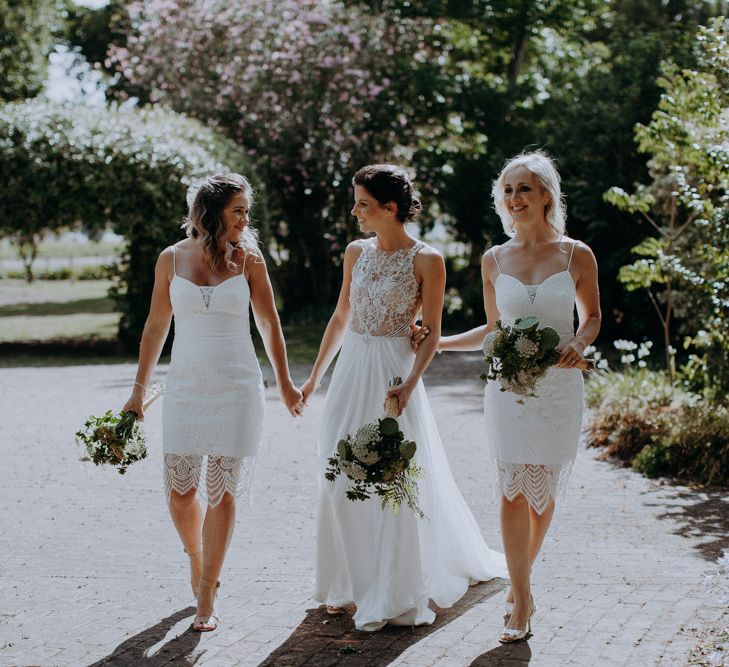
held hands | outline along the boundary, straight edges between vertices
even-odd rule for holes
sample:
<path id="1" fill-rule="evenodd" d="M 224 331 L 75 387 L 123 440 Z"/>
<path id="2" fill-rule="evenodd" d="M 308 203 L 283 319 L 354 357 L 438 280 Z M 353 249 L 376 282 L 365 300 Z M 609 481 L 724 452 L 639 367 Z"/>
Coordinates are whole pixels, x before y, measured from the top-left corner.
<path id="1" fill-rule="evenodd" d="M 144 400 L 145 390 L 135 384 L 134 388 L 130 397 L 124 405 L 121 411 L 128 412 L 132 412 L 136 413 L 140 421 L 144 421 Z"/>
<path id="2" fill-rule="evenodd" d="M 582 370 L 588 369 L 589 365 L 583 354 L 586 345 L 581 341 L 574 337 L 564 344 L 560 349 L 560 356 L 556 364 L 557 368 L 576 368 Z"/>
<path id="3" fill-rule="evenodd" d="M 386 394 L 385 400 L 391 397 L 398 397 L 398 410 L 397 417 L 401 416 L 409 401 L 411 395 L 415 387 L 406 381 L 405 383 L 391 387 Z M 383 407 L 384 409 L 384 402 Z"/>
<path id="4" fill-rule="evenodd" d="M 308 405 L 308 400 L 309 396 L 313 395 L 320 385 L 318 383 L 315 379 L 310 377 L 300 388 L 302 395 L 304 407 Z"/>
<path id="5" fill-rule="evenodd" d="M 287 381 L 279 384 L 279 392 L 282 401 L 292 416 L 299 416 L 303 413 L 304 403 L 301 390 L 297 389 L 290 379 Z"/>

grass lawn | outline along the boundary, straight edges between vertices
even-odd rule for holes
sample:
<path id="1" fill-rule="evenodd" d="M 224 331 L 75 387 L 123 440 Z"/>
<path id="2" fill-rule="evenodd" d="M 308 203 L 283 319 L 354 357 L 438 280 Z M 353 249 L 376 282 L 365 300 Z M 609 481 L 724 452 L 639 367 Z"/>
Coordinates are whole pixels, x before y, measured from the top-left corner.
<path id="1" fill-rule="evenodd" d="M 0 285 L 0 342 L 45 342 L 53 340 L 104 339 L 109 340 L 115 337 L 119 316 L 114 310 L 114 304 L 106 294 L 111 283 L 107 281 L 39 281 L 29 284 L 23 281 L 7 280 Z"/>
<path id="2" fill-rule="evenodd" d="M 117 255 L 121 248 L 121 244 L 107 241 L 83 243 L 76 243 L 65 241 L 61 242 L 53 240 L 42 241 L 39 245 L 38 257 L 63 257 L 104 256 Z M 16 259 L 18 256 L 16 247 L 9 243 L 0 244 L 0 259 Z"/>
<path id="3" fill-rule="evenodd" d="M 37 348 L 11 355 L 4 354 L 0 366 L 15 365 L 72 364 L 75 358 L 81 363 L 94 363 L 134 361 L 136 357 L 131 355 L 109 358 L 95 354 L 89 343 L 95 341 L 114 341 L 120 316 L 114 310 L 114 302 L 106 295 L 111 281 L 36 281 L 30 284 L 19 280 L 0 281 L 0 343 L 39 343 Z M 290 362 L 296 364 L 312 364 L 315 358 L 325 323 L 314 325 L 285 325 L 284 331 Z M 59 356 L 42 348 L 50 343 L 67 344 L 68 352 Z M 254 339 L 261 361 L 265 363 L 265 349 L 254 328 Z"/>

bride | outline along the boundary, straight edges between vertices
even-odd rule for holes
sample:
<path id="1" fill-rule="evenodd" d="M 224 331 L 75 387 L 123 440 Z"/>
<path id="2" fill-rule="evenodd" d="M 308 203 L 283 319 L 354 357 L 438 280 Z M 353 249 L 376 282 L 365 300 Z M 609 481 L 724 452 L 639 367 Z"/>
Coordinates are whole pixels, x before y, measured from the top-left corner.
<path id="1" fill-rule="evenodd" d="M 301 389 L 305 401 L 315 390 L 341 345 L 341 350 L 328 392 L 319 439 L 320 493 L 317 533 L 316 599 L 327 605 L 328 614 L 340 613 L 345 605 L 356 604 L 355 627 L 364 631 L 376 631 L 387 625 L 419 625 L 432 623 L 436 615 L 428 606 L 431 599 L 440 607 L 451 607 L 465 592 L 470 584 L 506 574 L 503 556 L 488 548 L 466 503 L 454 482 L 421 379 L 439 340 L 445 278 L 444 261 L 437 251 L 408 235 L 404 225 L 417 215 L 421 207 L 405 170 L 393 165 L 370 165 L 359 170 L 354 177 L 355 202 L 352 210 L 363 232 L 376 234 L 372 238 L 351 242 L 345 251 L 343 282 L 337 306 L 327 326 L 311 375 Z M 417 442 L 416 463 L 425 473 L 419 485 L 419 503 L 427 518 L 419 519 L 404 504 L 397 515 L 374 498 L 363 502 L 347 500 L 348 478 L 341 476 L 331 483 L 324 479 L 326 464 L 340 439 L 382 416 L 385 395 L 396 396 L 399 402 L 399 425 L 408 438 Z M 410 344 L 410 327 L 422 307 L 422 321 L 434 335 L 427 337 L 414 356 Z M 405 379 L 401 385 L 388 390 L 388 381 L 396 375 Z"/>

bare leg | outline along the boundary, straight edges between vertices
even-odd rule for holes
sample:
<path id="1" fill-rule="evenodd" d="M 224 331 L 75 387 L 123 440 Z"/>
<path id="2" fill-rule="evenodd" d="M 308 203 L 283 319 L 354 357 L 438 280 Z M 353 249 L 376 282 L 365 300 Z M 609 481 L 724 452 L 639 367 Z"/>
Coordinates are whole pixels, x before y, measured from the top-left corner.
<path id="1" fill-rule="evenodd" d="M 530 527 L 529 546 L 530 573 L 533 565 L 539 553 L 545 537 L 552 520 L 555 508 L 555 500 L 552 498 L 542 514 L 540 516 L 529 504 L 529 523 Z M 507 602 L 513 603 L 513 591 L 510 587 L 507 597 Z"/>
<path id="2" fill-rule="evenodd" d="M 219 503 L 214 507 L 208 506 L 202 529 L 203 555 L 203 562 L 201 583 L 198 597 L 197 616 L 203 618 L 208 617 L 213 613 L 216 588 L 220 575 L 227 550 L 233 533 L 236 510 L 235 498 L 231 494 L 226 492 Z"/>
<path id="3" fill-rule="evenodd" d="M 512 502 L 502 496 L 501 503 L 501 526 L 505 555 L 514 597 L 514 608 L 508 623 L 507 628 L 525 628 L 531 611 L 530 596 L 530 574 L 531 564 L 529 556 L 530 536 L 530 519 L 528 502 L 523 495 L 519 494 Z"/>
<path id="4" fill-rule="evenodd" d="M 184 547 L 190 558 L 191 582 L 194 592 L 196 590 L 202 574 L 202 555 L 201 551 L 203 516 L 202 508 L 196 497 L 196 490 L 193 489 L 184 494 L 180 494 L 172 489 L 170 494 L 169 509 L 173 521 Z"/>

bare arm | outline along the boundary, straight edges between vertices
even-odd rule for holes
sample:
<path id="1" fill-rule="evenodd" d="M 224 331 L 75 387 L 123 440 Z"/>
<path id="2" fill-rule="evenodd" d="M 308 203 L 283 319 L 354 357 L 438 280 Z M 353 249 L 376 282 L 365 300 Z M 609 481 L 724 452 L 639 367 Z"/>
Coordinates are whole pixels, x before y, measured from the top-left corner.
<path id="1" fill-rule="evenodd" d="M 441 338 L 438 349 L 442 351 L 476 351 L 481 350 L 485 337 L 494 327 L 500 316 L 496 304 L 495 289 L 492 277 L 496 274 L 496 267 L 492 252 L 488 251 L 482 258 L 481 266 L 484 306 L 487 318 L 487 324 L 472 329 L 461 334 Z"/>
<path id="2" fill-rule="evenodd" d="M 441 323 L 446 275 L 445 266 L 442 256 L 434 250 L 427 249 L 420 252 L 416 257 L 415 263 L 416 277 L 420 279 L 422 304 L 422 318 L 423 326 L 428 328 L 431 333 L 418 347 L 414 364 L 410 374 L 401 385 L 392 388 L 388 391 L 387 396 L 397 396 L 399 405 L 398 415 L 402 414 L 415 387 L 430 363 L 436 351 L 441 331 Z"/>
<path id="3" fill-rule="evenodd" d="M 324 332 L 317 357 L 311 371 L 310 376 L 301 388 L 305 400 L 317 389 L 322 378 L 340 348 L 344 333 L 349 321 L 350 311 L 349 299 L 352 275 L 352 269 L 361 252 L 361 248 L 356 243 L 350 243 L 345 250 L 343 266 L 343 280 L 338 299 L 337 304 Z"/>
<path id="4" fill-rule="evenodd" d="M 579 241 L 574 250 L 573 261 L 573 274 L 576 274 L 576 302 L 579 322 L 579 326 L 575 336 L 562 346 L 560 358 L 556 365 L 561 368 L 584 367 L 583 355 L 584 349 L 597 338 L 601 324 L 601 312 L 599 299 L 598 272 L 596 260 L 590 248 Z"/>
<path id="5" fill-rule="evenodd" d="M 247 279 L 250 287 L 251 305 L 256 325 L 263 341 L 266 352 L 274 370 L 276 381 L 282 401 L 293 416 L 301 415 L 302 407 L 301 394 L 294 384 L 290 376 L 285 342 L 276 306 L 272 287 L 265 262 L 261 254 L 250 254 L 247 261 L 248 271 Z"/>
<path id="6" fill-rule="evenodd" d="M 123 410 L 135 412 L 142 420 L 144 416 L 143 405 L 146 385 L 148 385 L 170 328 L 172 316 L 172 308 L 169 292 L 173 261 L 173 251 L 171 247 L 166 249 L 160 254 L 155 267 L 155 280 L 150 305 L 150 309 L 141 338 L 137 373 L 131 395 L 125 404 Z"/>

